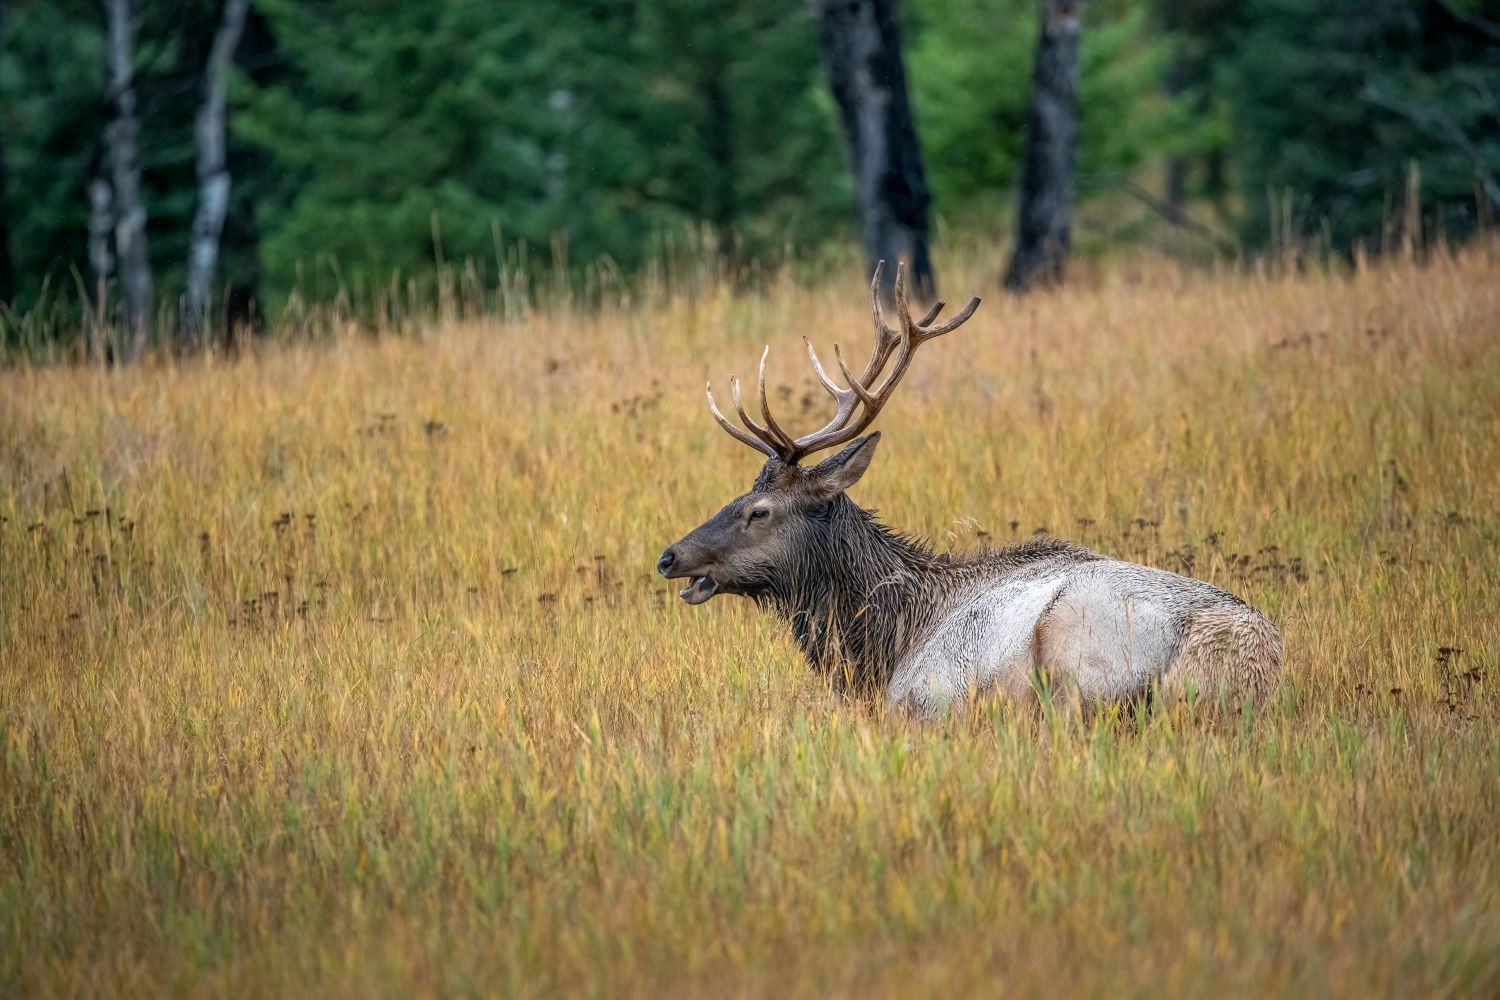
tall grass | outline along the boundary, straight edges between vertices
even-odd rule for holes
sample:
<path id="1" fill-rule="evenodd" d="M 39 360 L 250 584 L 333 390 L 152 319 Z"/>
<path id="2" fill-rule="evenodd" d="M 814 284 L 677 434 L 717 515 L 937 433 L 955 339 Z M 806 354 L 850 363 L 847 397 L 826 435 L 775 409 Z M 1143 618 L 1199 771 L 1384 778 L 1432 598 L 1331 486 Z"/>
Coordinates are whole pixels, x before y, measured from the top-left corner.
<path id="1" fill-rule="evenodd" d="M 15 368 L 0 378 L 0 994 L 810 993 L 1010 992 L 1491 994 L 1500 988 L 1500 708 L 1495 683 L 1500 584 L 1500 247 L 1340 273 L 1189 275 L 1150 261 L 1114 265 L 1056 295 L 988 301 L 964 331 L 928 348 L 882 421 L 888 440 L 855 497 L 896 523 L 958 549 L 1049 532 L 1216 582 L 1264 608 L 1286 631 L 1287 680 L 1263 715 L 1208 724 L 1160 714 L 1042 721 L 1007 704 L 979 703 L 944 724 L 922 726 L 827 690 L 776 623 L 730 597 L 688 609 L 651 572 L 659 549 L 750 483 L 756 459 L 712 426 L 701 397 L 705 377 L 747 372 L 768 341 L 781 411 L 802 426 L 824 415 L 797 336 L 862 348 L 870 337 L 860 279 L 736 296 L 720 288 L 582 315 L 542 311 L 506 324 L 457 317 L 408 337 L 356 335 L 134 369 Z M 942 275 L 953 298 L 990 287 L 997 261 L 952 261 Z"/>

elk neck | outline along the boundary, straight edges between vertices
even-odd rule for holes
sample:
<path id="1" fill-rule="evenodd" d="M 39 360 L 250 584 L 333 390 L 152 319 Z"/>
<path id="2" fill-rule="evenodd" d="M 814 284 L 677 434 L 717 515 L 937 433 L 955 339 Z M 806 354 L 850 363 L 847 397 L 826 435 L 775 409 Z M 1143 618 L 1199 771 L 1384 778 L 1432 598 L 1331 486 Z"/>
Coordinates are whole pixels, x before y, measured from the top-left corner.
<path id="1" fill-rule="evenodd" d="M 817 518 L 817 528 L 785 577 L 760 597 L 789 623 L 794 636 L 813 668 L 849 688 L 877 687 L 887 681 L 903 657 L 940 614 L 954 563 L 923 545 L 878 523 L 873 512 L 862 508 L 840 493 Z"/>

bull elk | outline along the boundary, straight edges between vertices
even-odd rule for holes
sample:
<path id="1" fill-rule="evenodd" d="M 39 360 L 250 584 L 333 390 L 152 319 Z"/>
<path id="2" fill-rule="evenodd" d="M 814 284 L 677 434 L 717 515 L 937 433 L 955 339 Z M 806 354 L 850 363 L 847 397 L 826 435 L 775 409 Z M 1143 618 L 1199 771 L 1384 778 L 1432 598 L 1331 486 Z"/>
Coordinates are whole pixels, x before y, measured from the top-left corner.
<path id="1" fill-rule="evenodd" d="M 720 593 L 746 596 L 782 615 L 813 668 L 854 687 L 883 691 L 890 703 L 923 716 L 936 716 L 976 692 L 993 691 L 1021 701 L 1044 687 L 1063 694 L 1074 707 L 1189 693 L 1231 702 L 1263 700 L 1280 672 L 1281 644 L 1277 630 L 1257 609 L 1206 582 L 1109 557 L 1051 538 L 967 555 L 942 554 L 884 525 L 846 495 L 872 461 L 881 434 L 862 435 L 889 401 L 920 346 L 962 326 L 980 305 L 977 297 L 948 321 L 938 322 L 942 301 L 916 322 L 909 314 L 902 268 L 895 282 L 896 329 L 887 325 L 881 304 L 879 266 L 871 287 L 876 340 L 872 356 L 856 378 L 835 345 L 834 354 L 846 388 L 831 379 L 808 341 L 812 369 L 837 406 L 832 420 L 819 430 L 794 439 L 773 416 L 767 402 L 763 352 L 759 380 L 760 421 L 747 413 L 734 375 L 729 387 L 742 427 L 725 418 L 708 386 L 711 415 L 728 434 L 766 457 L 752 488 L 663 552 L 657 566 L 663 577 L 688 581 L 679 596 L 690 605 L 701 605 Z M 800 464 L 811 454 L 840 446 L 841 450 L 811 467 Z"/>

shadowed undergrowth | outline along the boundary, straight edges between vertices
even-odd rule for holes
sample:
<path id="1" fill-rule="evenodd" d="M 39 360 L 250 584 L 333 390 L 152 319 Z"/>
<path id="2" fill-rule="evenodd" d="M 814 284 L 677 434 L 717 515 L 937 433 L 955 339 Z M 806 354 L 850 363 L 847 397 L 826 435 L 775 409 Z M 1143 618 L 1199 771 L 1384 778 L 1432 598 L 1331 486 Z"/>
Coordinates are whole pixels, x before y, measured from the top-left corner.
<path id="1" fill-rule="evenodd" d="M 241 358 L 124 370 L 11 369 L 0 384 L 0 992 L 695 993 L 994 991 L 1491 993 L 1500 983 L 1500 709 L 1493 678 L 1500 599 L 1500 270 L 1493 245 L 1418 266 L 1395 263 L 1342 276 L 1184 275 L 1153 264 L 1122 265 L 1057 296 L 988 301 L 967 328 L 927 350 L 879 423 L 889 438 L 855 498 L 947 548 L 1006 543 L 1043 531 L 1215 582 L 1264 608 L 1286 632 L 1287 679 L 1264 715 L 1216 722 L 1107 712 L 1085 724 L 986 703 L 922 728 L 827 690 L 777 624 L 729 598 L 689 610 L 651 572 L 661 547 L 750 483 L 758 461 L 711 424 L 702 381 L 750 371 L 767 341 L 780 411 L 806 429 L 826 415 L 797 335 L 860 352 L 870 338 L 860 282 L 742 297 L 720 294 L 597 315 L 445 324 L 422 336 L 273 344 Z M 989 285 L 984 263 L 944 273 L 953 299 Z"/>

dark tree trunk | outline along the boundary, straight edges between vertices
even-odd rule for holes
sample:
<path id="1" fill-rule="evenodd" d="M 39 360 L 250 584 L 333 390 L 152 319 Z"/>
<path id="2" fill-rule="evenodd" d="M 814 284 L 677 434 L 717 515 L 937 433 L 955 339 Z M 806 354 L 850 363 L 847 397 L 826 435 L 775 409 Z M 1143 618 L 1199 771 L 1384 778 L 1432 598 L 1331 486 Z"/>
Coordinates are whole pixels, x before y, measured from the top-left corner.
<path id="1" fill-rule="evenodd" d="M 1022 169 L 1017 241 L 1003 282 L 1007 289 L 1023 292 L 1039 284 L 1049 284 L 1062 280 L 1069 251 L 1077 124 L 1078 54 L 1084 0 L 1041 0 L 1041 27 L 1034 65 L 1031 100 Z"/>
<path id="2" fill-rule="evenodd" d="M 0 120 L 0 305 L 9 305 L 12 301 L 14 293 L 12 259 L 10 255 L 10 236 L 8 228 L 8 212 L 6 208 L 8 171 L 6 167 L 5 148 L 4 123 Z M 4 48 L 7 0 L 0 0 L 0 51 Z"/>
<path id="3" fill-rule="evenodd" d="M 820 45 L 845 135 L 860 212 L 867 262 L 907 260 L 914 298 L 931 301 L 937 291 L 929 250 L 930 200 L 908 94 L 902 53 L 897 0 L 818 0 Z M 883 294 L 889 296 L 896 268 L 885 269 Z"/>
<path id="4" fill-rule="evenodd" d="M 118 357 L 125 362 L 135 361 L 143 351 L 152 312 L 153 292 L 146 232 L 147 213 L 142 198 L 138 141 L 139 131 L 133 82 L 134 0 L 105 0 L 108 23 L 108 103 L 110 118 L 105 134 L 110 156 L 114 202 L 114 226 L 117 261 L 124 298 L 124 329 Z"/>
<path id="5" fill-rule="evenodd" d="M 224 221 L 228 206 L 231 180 L 226 161 L 225 125 L 227 73 L 243 31 L 249 0 L 225 0 L 222 18 L 215 35 L 204 71 L 202 101 L 195 123 L 197 153 L 198 203 L 193 223 L 186 287 L 178 339 L 183 347 L 196 344 L 206 321 Z"/>

